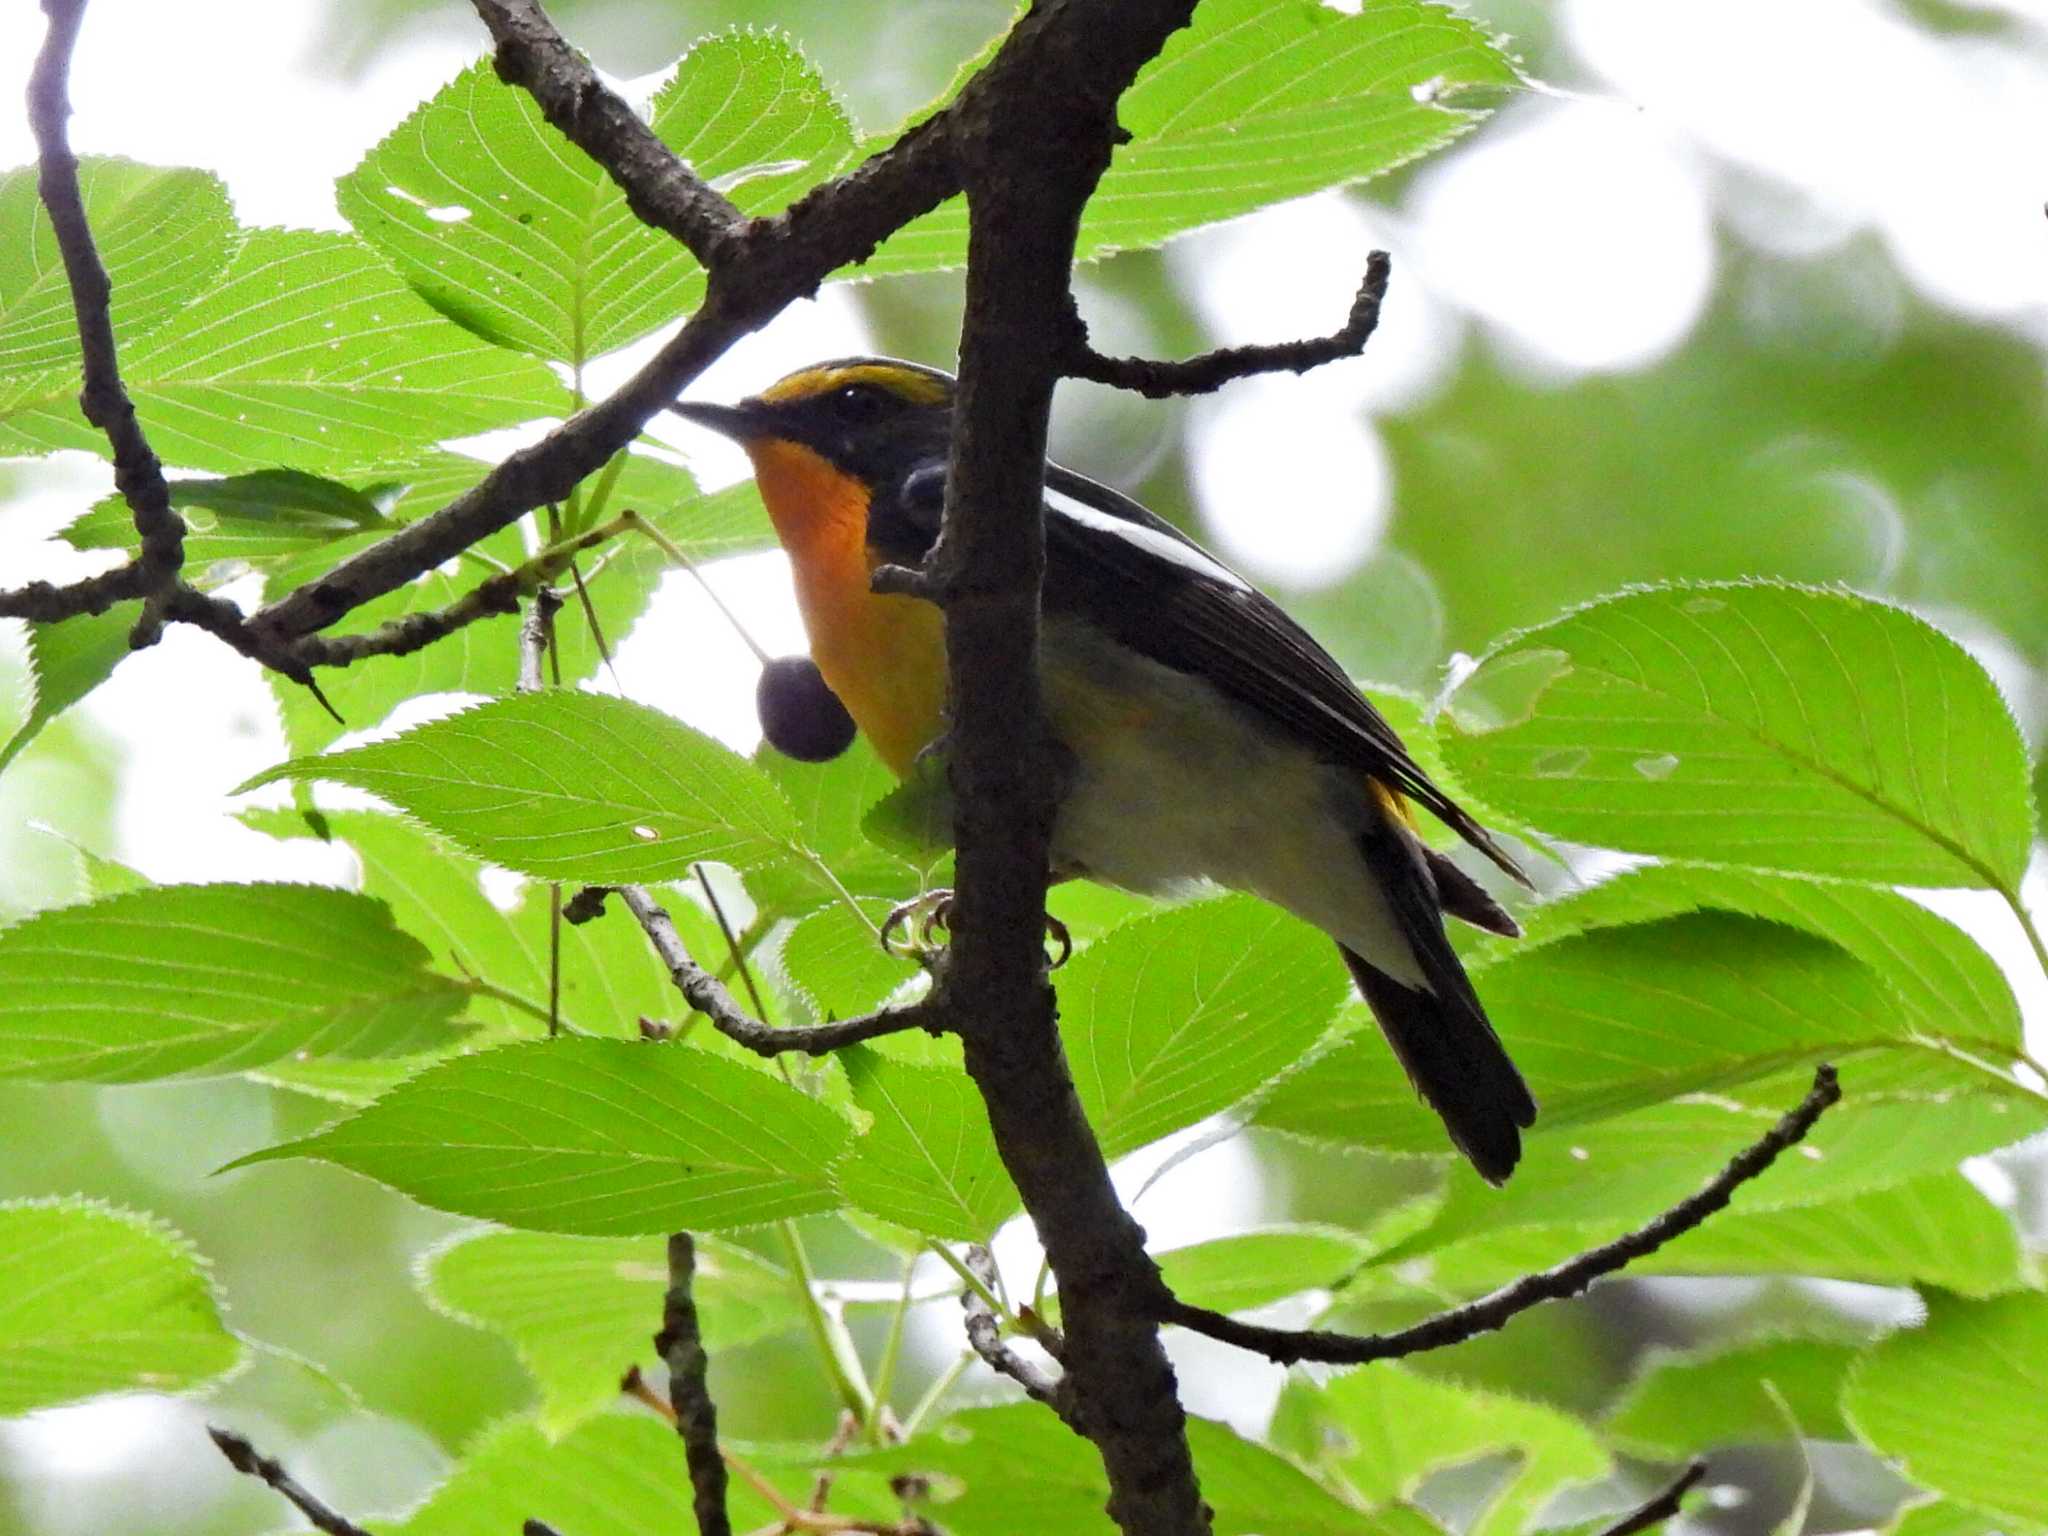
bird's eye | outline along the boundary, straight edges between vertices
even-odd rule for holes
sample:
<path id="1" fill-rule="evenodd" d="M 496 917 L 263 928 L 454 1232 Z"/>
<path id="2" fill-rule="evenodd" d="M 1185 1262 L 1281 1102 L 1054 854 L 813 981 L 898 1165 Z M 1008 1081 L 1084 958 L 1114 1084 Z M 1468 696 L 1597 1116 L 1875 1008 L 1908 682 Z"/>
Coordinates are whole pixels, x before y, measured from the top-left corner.
<path id="1" fill-rule="evenodd" d="M 852 384 L 839 389 L 832 397 L 832 413 L 841 421 L 858 424 L 874 421 L 886 412 L 891 402 L 891 396 L 886 392 L 870 384 Z"/>

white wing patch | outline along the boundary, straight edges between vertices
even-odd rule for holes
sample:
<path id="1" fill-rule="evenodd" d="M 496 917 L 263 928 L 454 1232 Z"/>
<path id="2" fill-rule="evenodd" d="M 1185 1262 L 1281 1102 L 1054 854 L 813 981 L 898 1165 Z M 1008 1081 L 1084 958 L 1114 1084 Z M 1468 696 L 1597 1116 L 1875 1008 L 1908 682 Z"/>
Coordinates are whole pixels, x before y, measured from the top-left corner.
<path id="1" fill-rule="evenodd" d="M 1247 592 L 1253 590 L 1243 579 L 1198 548 L 1162 531 L 1102 511 L 1077 497 L 1048 485 L 1044 495 L 1050 509 L 1089 529 L 1114 536 L 1157 557 L 1216 582 Z"/>

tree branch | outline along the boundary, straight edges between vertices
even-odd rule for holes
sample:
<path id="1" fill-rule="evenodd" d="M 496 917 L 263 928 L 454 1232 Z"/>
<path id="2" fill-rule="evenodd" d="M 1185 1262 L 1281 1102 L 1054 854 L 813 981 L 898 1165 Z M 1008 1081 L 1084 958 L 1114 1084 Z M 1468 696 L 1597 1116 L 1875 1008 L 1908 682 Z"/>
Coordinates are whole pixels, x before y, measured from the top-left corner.
<path id="1" fill-rule="evenodd" d="M 668 1369 L 670 1401 L 678 1434 L 682 1438 L 693 1491 L 693 1506 L 700 1536 L 732 1536 L 727 1503 L 727 1472 L 718 1444 L 715 1406 L 707 1385 L 708 1358 L 702 1342 L 692 1290 L 695 1265 L 694 1240 L 687 1231 L 670 1234 L 667 1245 L 669 1281 L 664 1300 L 662 1326 L 653 1343 Z"/>
<path id="2" fill-rule="evenodd" d="M 946 1011 L 931 999 L 846 1020 L 807 1026 L 778 1027 L 746 1015 L 720 981 L 691 958 L 668 913 L 643 886 L 618 886 L 618 893 L 637 919 L 687 1004 L 728 1038 L 760 1056 L 771 1058 L 792 1051 L 816 1057 L 856 1043 L 915 1028 L 936 1035 L 946 1031 Z M 582 892 L 570 904 L 583 918 L 589 909 Z"/>
<path id="3" fill-rule="evenodd" d="M 1015 1381 L 1029 1397 L 1053 1409 L 1065 1421 L 1072 1423 L 1072 1404 L 1061 1380 L 1019 1355 L 1002 1340 L 999 1320 L 980 1290 L 969 1286 L 963 1288 L 960 1299 L 965 1315 L 965 1332 L 971 1348 L 992 1370 Z M 994 1286 L 996 1275 L 994 1259 L 986 1247 L 977 1243 L 967 1249 L 963 1263 L 986 1286 Z"/>
<path id="4" fill-rule="evenodd" d="M 1696 1460 L 1689 1464 L 1677 1479 L 1654 1498 L 1616 1523 L 1599 1532 L 1597 1536 L 1636 1536 L 1657 1524 L 1679 1514 L 1684 1496 L 1706 1476 L 1707 1468 L 1705 1461 Z"/>
<path id="5" fill-rule="evenodd" d="M 236 1471 L 260 1480 L 296 1507 L 315 1528 L 329 1536 L 369 1536 L 368 1532 L 332 1509 L 297 1482 L 280 1462 L 260 1454 L 246 1438 L 230 1430 L 209 1425 L 208 1433 L 225 1458 Z"/>
<path id="6" fill-rule="evenodd" d="M 1552 1268 L 1522 1278 L 1488 1295 L 1386 1335 L 1354 1335 L 1314 1330 L 1285 1330 L 1243 1323 L 1224 1314 L 1170 1299 L 1161 1318 L 1288 1365 L 1304 1360 L 1335 1364 L 1353 1364 L 1400 1357 L 1448 1346 L 1500 1328 L 1517 1315 L 1541 1303 L 1576 1296 L 1595 1282 L 1687 1233 L 1727 1206 L 1738 1187 L 1760 1175 L 1786 1150 L 1804 1138 L 1841 1093 L 1833 1066 L 1822 1064 L 1807 1095 L 1757 1141 L 1733 1158 L 1708 1185 L 1635 1231 Z"/>
<path id="7" fill-rule="evenodd" d="M 1110 1486 L 1109 1515 L 1130 1536 L 1195 1536 L 1211 1528 L 1187 1444 L 1184 1415 L 1155 1321 L 1165 1293 L 1138 1226 L 1122 1207 L 1074 1088 L 1057 1029 L 1042 940 L 1050 834 L 1062 772 L 1042 721 L 1037 656 L 1039 589 L 1044 563 L 1042 491 L 1049 406 L 1071 331 L 1071 271 L 1081 212 L 1123 136 L 1114 112 L 1124 88 L 1192 14 L 1194 0 L 1042 0 L 1019 20 L 1001 50 L 952 107 L 947 129 L 969 198 L 969 255 L 959 383 L 943 531 L 926 564 L 944 595 L 951 709 L 948 759 L 956 805 L 953 940 L 933 996 L 950 1007 L 1003 1164 L 1022 1195 L 1060 1284 L 1074 1425 L 1098 1446 Z"/>
<path id="8" fill-rule="evenodd" d="M 1360 355 L 1377 326 L 1391 268 L 1387 252 L 1376 250 L 1369 256 L 1365 275 L 1342 328 L 1322 338 L 1222 348 L 1182 361 L 1159 361 L 1136 358 L 1112 358 L 1095 351 L 1088 343 L 1088 330 L 1076 313 L 1072 318 L 1071 340 L 1061 366 L 1068 376 L 1110 385 L 1156 399 L 1213 392 L 1229 382 L 1257 374 L 1284 371 L 1300 374 L 1324 364 Z"/>
<path id="9" fill-rule="evenodd" d="M 86 420 L 105 434 L 112 452 L 116 485 L 130 509 L 142 545 L 135 561 L 135 589 L 122 595 L 144 597 L 145 610 L 134 632 L 134 644 L 151 644 L 162 629 L 164 600 L 177 584 L 183 561 L 184 525 L 172 507 L 161 463 L 146 439 L 121 379 L 111 319 L 112 286 L 88 224 L 78 178 L 78 161 L 68 142 L 68 75 L 87 0 L 43 0 L 49 26 L 28 87 L 29 117 L 38 148 L 38 186 L 64 266 L 80 340 L 83 385 L 79 405 Z M 102 580 L 99 586 L 81 582 L 77 613 L 104 611 L 106 591 L 124 584 Z M 50 590 L 44 587 L 39 601 L 48 608 Z"/>

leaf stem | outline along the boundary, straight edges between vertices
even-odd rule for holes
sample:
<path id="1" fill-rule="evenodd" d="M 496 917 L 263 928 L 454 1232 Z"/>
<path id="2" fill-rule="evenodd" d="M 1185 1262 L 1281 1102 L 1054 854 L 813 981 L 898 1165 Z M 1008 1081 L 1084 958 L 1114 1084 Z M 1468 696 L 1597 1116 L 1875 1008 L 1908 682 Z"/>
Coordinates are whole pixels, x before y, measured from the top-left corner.
<path id="1" fill-rule="evenodd" d="M 2018 922 L 2031 947 L 2036 963 L 2044 976 L 2048 978 L 2048 946 L 2028 911 L 2021 897 L 2019 887 L 2017 883 L 2009 887 L 2000 885 L 1997 891 Z"/>
<path id="2" fill-rule="evenodd" d="M 620 515 L 619 521 L 650 539 L 679 567 L 690 574 L 762 666 L 767 666 L 771 658 L 738 617 L 711 585 L 697 565 L 680 547 L 638 513 L 630 509 Z"/>
<path id="3" fill-rule="evenodd" d="M 786 1218 L 777 1224 L 786 1248 L 799 1299 L 823 1363 L 843 1404 L 864 1424 L 875 1415 L 875 1399 L 866 1382 L 856 1350 L 842 1320 L 827 1309 L 817 1293 L 817 1281 L 795 1221 Z"/>
<path id="4" fill-rule="evenodd" d="M 627 451 L 621 448 L 599 473 L 584 506 L 584 515 L 587 522 L 595 524 L 607 505 L 626 464 Z"/>
<path id="5" fill-rule="evenodd" d="M 920 1397 L 903 1423 L 901 1433 L 905 1441 L 912 1440 L 925 1421 L 942 1402 L 976 1358 L 972 1350 L 962 1352 L 945 1372 L 941 1373 Z"/>
<path id="6" fill-rule="evenodd" d="M 549 1007 L 481 978 L 471 976 L 466 979 L 465 987 L 474 994 L 490 998 L 522 1012 L 544 1024 L 552 1024 Z M 560 1024 L 560 1032 L 575 1034 L 583 1033 L 565 1021 Z"/>
<path id="7" fill-rule="evenodd" d="M 907 1319 L 913 1300 L 912 1284 L 918 1258 L 913 1253 L 905 1262 L 900 1293 L 892 1315 L 881 1358 L 875 1374 L 873 1390 L 875 1410 L 866 1427 L 873 1443 L 880 1447 L 888 1442 L 886 1422 L 888 1402 L 898 1367 Z"/>

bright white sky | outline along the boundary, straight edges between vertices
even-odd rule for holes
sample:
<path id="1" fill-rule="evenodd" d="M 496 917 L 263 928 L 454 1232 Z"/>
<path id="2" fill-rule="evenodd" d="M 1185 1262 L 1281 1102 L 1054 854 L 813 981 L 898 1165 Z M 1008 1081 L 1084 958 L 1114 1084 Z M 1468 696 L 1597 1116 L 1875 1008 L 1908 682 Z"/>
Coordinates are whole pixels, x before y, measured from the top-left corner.
<path id="1" fill-rule="evenodd" d="M 1424 172 L 1392 208 L 1323 196 L 1179 242 L 1171 257 L 1219 342 L 1321 333 L 1342 315 L 1373 243 L 1394 251 L 1397 276 L 1382 329 L 1364 361 L 1239 388 L 1203 406 L 1194 459 L 1201 507 L 1220 550 L 1259 577 L 1302 584 L 1349 566 L 1375 547 L 1396 489 L 1382 445 L 1359 411 L 1412 407 L 1441 386 L 1468 327 L 1537 379 L 1643 368 L 1683 341 L 1715 284 L 1717 224 L 1767 251 L 1810 256 L 1875 231 L 1919 297 L 2048 343 L 2048 236 L 2041 154 L 2048 141 L 2048 10 L 2037 0 L 1981 8 L 2025 18 L 2019 34 L 1936 41 L 1880 0 L 1564 0 L 1558 10 L 1575 60 L 1573 88 L 1533 96 Z M 78 149 L 210 168 L 224 176 L 244 221 L 339 228 L 330 181 L 482 48 L 431 34 L 346 83 L 310 64 L 318 11 L 290 0 L 95 0 L 73 78 Z M 285 754 L 263 684 L 211 640 L 177 629 L 85 706 L 150 772 L 124 776 L 117 852 L 157 879 L 338 875 L 302 842 L 283 849 L 228 820 L 224 789 Z M 619 658 L 623 687 L 746 748 L 754 742 L 751 659 L 686 578 L 676 577 Z M 736 349 L 692 393 L 728 399 L 812 358 L 862 350 L 866 334 L 843 294 L 827 294 Z M 76 569 L 43 539 L 111 484 L 99 461 L 69 455 L 42 472 L 42 490 L 0 521 L 0 566 L 9 580 Z M 724 563 L 714 577 L 771 652 L 803 647 L 779 555 Z M 37 5 L 0 5 L 0 102 L 17 102 L 43 26 Z M 737 453 L 675 426 L 675 441 L 714 485 L 742 473 Z M 1977 925 L 2011 960 L 2039 1029 L 2045 995 L 1994 914 Z M 0 167 L 32 157 L 27 129 L 12 108 L 0 113 Z M 1274 494 L 1272 475 L 1296 464 L 1304 493 Z M 214 742 L 211 753 L 154 750 L 167 739 Z M 638 357 L 593 371 L 600 392 Z M 19 811 L 0 788 L 0 825 Z M 1147 1221 L 1179 1224 L 1163 1204 Z"/>

